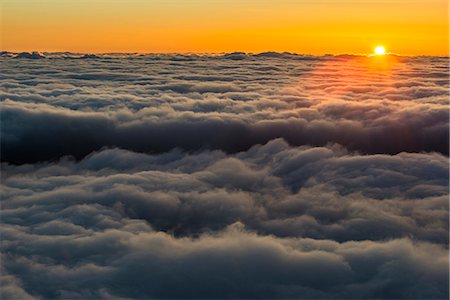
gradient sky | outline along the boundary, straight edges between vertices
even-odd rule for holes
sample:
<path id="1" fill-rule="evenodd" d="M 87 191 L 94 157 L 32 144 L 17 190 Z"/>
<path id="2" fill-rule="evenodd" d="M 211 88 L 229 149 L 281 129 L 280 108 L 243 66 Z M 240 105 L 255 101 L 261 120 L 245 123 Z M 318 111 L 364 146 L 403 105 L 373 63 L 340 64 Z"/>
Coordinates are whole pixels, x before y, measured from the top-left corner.
<path id="1" fill-rule="evenodd" d="M 448 55 L 448 0 L 353 0 L 348 1 L 328 0 L 291 1 L 245 0 L 117 0 L 113 1 L 99 0 L 2 0 L 1 49 L 9 51 L 33 51 L 112 52 L 219 52 L 242 51 L 248 52 L 277 51 L 317 54 L 334 53 L 369 53 L 377 45 L 384 45 L 388 51 L 410 55 Z"/>

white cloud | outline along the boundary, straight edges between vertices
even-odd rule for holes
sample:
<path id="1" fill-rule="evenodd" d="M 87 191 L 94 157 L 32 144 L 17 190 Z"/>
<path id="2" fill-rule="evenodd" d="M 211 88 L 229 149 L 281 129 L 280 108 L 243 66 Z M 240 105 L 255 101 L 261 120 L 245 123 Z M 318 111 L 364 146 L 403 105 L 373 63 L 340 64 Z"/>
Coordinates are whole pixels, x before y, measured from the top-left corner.
<path id="1" fill-rule="evenodd" d="M 173 55 L 102 55 L 85 57 L 81 55 L 46 53 L 43 60 L 16 59 L 2 54 L 1 94 L 2 200 L 2 298 L 9 298 L 260 298 L 448 298 L 448 155 L 448 67 L 446 58 L 426 57 L 392 57 L 388 68 L 375 65 L 371 57 L 314 57 L 275 53 L 257 55 L 238 53 L 223 56 Z"/>

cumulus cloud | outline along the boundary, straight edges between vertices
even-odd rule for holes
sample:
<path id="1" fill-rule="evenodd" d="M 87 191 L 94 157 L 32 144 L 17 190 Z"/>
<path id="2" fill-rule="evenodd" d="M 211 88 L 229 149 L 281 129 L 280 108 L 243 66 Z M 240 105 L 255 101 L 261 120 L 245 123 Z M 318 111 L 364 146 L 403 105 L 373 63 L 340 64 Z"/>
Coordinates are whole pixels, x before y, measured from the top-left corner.
<path id="1" fill-rule="evenodd" d="M 53 163 L 16 166 L 3 164 L 3 198 L 2 202 L 3 238 L 2 251 L 9 254 L 3 262 L 11 277 L 26 283 L 26 293 L 45 298 L 99 298 L 120 297 L 143 298 L 292 297 L 315 298 L 445 298 L 448 290 L 447 256 L 448 234 L 448 159 L 440 154 L 356 155 L 339 146 L 293 148 L 280 139 L 263 146 L 254 146 L 248 151 L 229 156 L 219 150 L 189 155 L 178 150 L 159 155 L 149 155 L 114 149 L 97 152 L 78 162 L 68 159 Z"/>
<path id="2" fill-rule="evenodd" d="M 45 53 L 45 59 L 14 59 L 16 54 L 2 53 L 0 126 L 1 142 L 1 295 L 2 299 L 203 298 L 251 298 L 354 299 L 369 298 L 448 299 L 448 210 L 448 58 L 432 57 L 408 57 L 314 56 L 267 52 L 258 55 L 240 52 L 222 55 L 100 54 Z"/>
<path id="3" fill-rule="evenodd" d="M 446 283 L 448 258 L 446 250 L 428 243 L 414 243 L 407 239 L 376 243 L 368 241 L 342 243 L 291 238 L 283 239 L 272 236 L 265 237 L 242 231 L 239 223 L 234 224 L 218 235 L 203 235 L 195 239 L 189 238 L 177 239 L 165 233 L 155 233 L 141 223 L 126 226 L 121 230 L 107 230 L 86 236 L 79 235 L 75 237 L 57 236 L 50 238 L 27 234 L 20 235 L 21 240 L 15 243 L 19 247 L 31 242 L 36 245 L 31 254 L 36 261 L 26 257 L 9 256 L 5 263 L 9 267 L 19 271 L 35 294 L 47 298 L 180 298 L 240 298 L 244 297 L 259 298 L 364 298 L 443 298 L 447 295 L 448 281 Z M 82 264 L 73 262 L 82 260 Z"/>
<path id="4" fill-rule="evenodd" d="M 39 52 L 35 52 L 37 51 L 33 52 L 23 52 L 19 53 L 13 57 L 15 58 L 19 58 L 34 59 L 40 59 L 45 58 L 45 55 Z"/>
<path id="5" fill-rule="evenodd" d="M 447 96 L 448 86 L 446 65 L 438 58 L 403 58 L 392 58 L 383 64 L 366 57 L 337 58 L 327 57 L 314 60 L 302 60 L 291 54 L 262 53 L 243 60 L 231 61 L 225 57 L 192 56 L 190 61 L 172 61 L 173 57 L 148 56 L 112 59 L 91 59 L 80 62 L 54 58 L 50 60 L 26 61 L 22 73 L 13 70 L 18 61 L 5 58 L 6 71 L 2 79 L 2 137 L 2 160 L 17 163 L 32 162 L 55 159 L 69 154 L 79 158 L 103 147 L 117 147 L 142 152 L 158 153 L 177 148 L 192 151 L 207 149 L 218 149 L 231 153 L 247 150 L 253 145 L 266 143 L 274 138 L 283 138 L 291 144 L 323 146 L 331 142 L 365 153 L 388 153 L 432 151 L 448 154 L 448 109 Z M 39 67 L 29 68 L 30 63 Z"/>
<path id="6" fill-rule="evenodd" d="M 448 242 L 446 201 L 448 185 L 447 159 L 439 154 L 411 154 L 359 156 L 350 154 L 339 146 L 328 148 L 292 148 L 280 139 L 263 146 L 257 146 L 231 157 L 221 152 L 205 152 L 195 155 L 186 155 L 178 151 L 152 156 L 116 149 L 102 151 L 91 155 L 79 162 L 64 160 L 57 164 L 25 165 L 18 167 L 4 165 L 5 174 L 3 180 L 5 187 L 3 206 L 4 219 L 9 220 L 17 211 L 38 209 L 39 205 L 53 205 L 56 200 L 60 209 L 65 209 L 75 204 L 82 205 L 95 203 L 118 208 L 126 217 L 144 219 L 157 229 L 171 232 L 177 235 L 196 234 L 204 230 L 218 230 L 240 220 L 249 228 L 267 234 L 305 236 L 313 238 L 328 238 L 341 241 L 371 238 L 377 240 L 388 238 L 412 237 L 444 244 Z M 27 225 L 27 220 L 23 216 L 18 225 Z M 62 204 L 57 199 L 67 199 Z"/>

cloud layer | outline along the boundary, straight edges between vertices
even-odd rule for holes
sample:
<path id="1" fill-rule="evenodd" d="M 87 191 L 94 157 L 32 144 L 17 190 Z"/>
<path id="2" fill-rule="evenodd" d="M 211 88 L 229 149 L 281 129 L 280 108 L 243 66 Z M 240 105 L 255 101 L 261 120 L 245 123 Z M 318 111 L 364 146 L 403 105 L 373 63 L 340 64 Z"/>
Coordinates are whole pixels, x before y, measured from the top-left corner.
<path id="1" fill-rule="evenodd" d="M 256 55 L 241 53 L 218 55 L 81 55 L 66 53 L 43 53 L 40 60 L 2 52 L 1 104 L 1 295 L 3 299 L 112 299 L 186 298 L 407 299 L 447 299 L 449 287 L 448 258 L 449 230 L 448 104 L 447 57 L 387 57 L 330 56 L 316 57 L 271 52 Z"/>
<path id="2" fill-rule="evenodd" d="M 55 164 L 4 166 L 6 175 L 3 179 L 4 197 L 2 205 L 4 263 L 10 275 L 19 277 L 27 285 L 20 288 L 44 298 L 129 297 L 135 298 L 168 297 L 215 297 L 398 298 L 443 298 L 447 295 L 448 195 L 448 159 L 438 154 L 410 154 L 361 156 L 352 154 L 338 146 L 323 148 L 292 148 L 280 139 L 263 146 L 257 146 L 231 157 L 220 151 L 188 155 L 179 151 L 153 156 L 114 149 L 94 153 L 79 162 L 65 160 Z"/>
<path id="3" fill-rule="evenodd" d="M 35 60 L 4 58 L 5 71 L 2 77 L 2 151 L 2 160 L 15 163 L 33 162 L 56 159 L 69 154 L 79 158 L 103 147 L 117 147 L 140 152 L 160 153 L 176 148 L 192 151 L 207 149 L 218 149 L 231 153 L 248 150 L 253 145 L 266 143 L 274 138 L 283 138 L 291 144 L 323 146 L 330 142 L 368 154 L 431 151 L 448 154 L 448 86 L 447 75 L 448 69 L 445 58 L 359 57 L 308 57 L 267 53 L 259 56 L 246 56 L 241 60 L 229 59 L 229 55 L 215 57 L 203 56 L 149 56 L 121 58 L 64 59 L 60 58 Z"/>

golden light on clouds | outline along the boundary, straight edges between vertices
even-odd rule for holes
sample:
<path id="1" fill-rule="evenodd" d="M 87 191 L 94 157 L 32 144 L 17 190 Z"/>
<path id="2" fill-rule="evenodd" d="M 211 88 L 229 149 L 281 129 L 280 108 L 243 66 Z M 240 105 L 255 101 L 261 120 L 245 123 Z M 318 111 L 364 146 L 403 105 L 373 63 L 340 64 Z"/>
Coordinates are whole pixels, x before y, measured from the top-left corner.
<path id="1" fill-rule="evenodd" d="M 425 1 L 409 0 L 376 1 L 368 0 L 326 0 L 306 1 L 232 0 L 228 1 L 206 0 L 187 1 L 183 0 L 155 0 L 151 1 L 137 0 L 123 1 L 89 0 L 2 0 L 2 50 L 21 51 L 126 52 L 219 52 L 241 51 L 250 52 L 275 51 L 287 51 L 301 53 L 322 54 L 357 53 L 364 54 L 377 43 L 382 43 L 395 53 L 415 55 L 421 54 L 434 55 L 448 55 L 447 0 L 429 0 Z"/>

